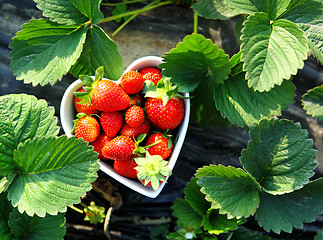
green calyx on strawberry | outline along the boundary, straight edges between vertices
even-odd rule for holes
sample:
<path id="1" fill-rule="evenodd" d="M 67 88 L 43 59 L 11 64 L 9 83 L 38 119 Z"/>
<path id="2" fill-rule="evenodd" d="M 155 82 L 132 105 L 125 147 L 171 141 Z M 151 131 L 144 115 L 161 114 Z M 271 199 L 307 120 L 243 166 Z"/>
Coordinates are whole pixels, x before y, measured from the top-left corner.
<path id="1" fill-rule="evenodd" d="M 145 98 L 161 98 L 163 102 L 164 107 L 170 99 L 171 97 L 176 96 L 180 98 L 185 98 L 180 94 L 178 92 L 178 86 L 176 85 L 172 85 L 170 81 L 170 78 L 164 77 L 159 81 L 157 85 L 156 85 L 150 81 L 145 81 L 145 86 L 143 90 Z"/>
<path id="2" fill-rule="evenodd" d="M 140 181 L 146 186 L 150 184 L 155 191 L 159 188 L 161 182 L 166 182 L 166 178 L 172 174 L 172 173 L 171 169 L 167 166 L 168 162 L 164 160 L 161 156 L 157 155 L 151 155 L 147 151 L 145 157 L 141 157 L 135 158 L 135 160 L 138 165 L 135 169 L 137 172 L 137 176 Z"/>
<path id="3" fill-rule="evenodd" d="M 86 102 L 90 101 L 98 110 L 107 112 L 111 112 L 123 110 L 127 108 L 130 104 L 130 98 L 128 94 L 124 92 L 124 91 L 119 85 L 112 81 L 107 79 L 103 79 L 104 72 L 103 67 L 99 67 L 96 71 L 94 81 L 90 76 L 84 75 L 80 75 L 80 79 L 85 86 L 83 87 L 86 92 L 84 93 L 74 93 L 76 97 Z"/>

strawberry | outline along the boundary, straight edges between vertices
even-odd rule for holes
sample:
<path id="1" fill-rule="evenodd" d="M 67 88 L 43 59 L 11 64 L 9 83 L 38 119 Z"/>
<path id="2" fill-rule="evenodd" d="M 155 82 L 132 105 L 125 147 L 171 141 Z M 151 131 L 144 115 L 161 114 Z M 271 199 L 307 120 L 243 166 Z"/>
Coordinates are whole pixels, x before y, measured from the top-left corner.
<path id="1" fill-rule="evenodd" d="M 108 137 L 113 137 L 118 133 L 121 128 L 123 124 L 123 116 L 121 112 L 102 112 L 100 118 L 100 123 L 104 132 L 105 132 Z"/>
<path id="2" fill-rule="evenodd" d="M 144 90 L 146 99 L 145 106 L 146 112 L 148 119 L 154 127 L 163 132 L 167 130 L 172 130 L 176 128 L 180 124 L 184 118 L 185 109 L 183 100 L 181 95 L 177 93 L 177 86 L 172 86 L 168 77 L 159 82 L 157 86 L 150 82 L 145 82 L 147 83 Z"/>
<path id="3" fill-rule="evenodd" d="M 138 93 L 134 95 L 130 95 L 130 106 L 136 105 L 142 107 L 143 109 L 144 105 L 144 96 L 140 93 Z"/>
<path id="4" fill-rule="evenodd" d="M 108 112 L 113 112 L 123 110 L 127 108 L 130 104 L 130 98 L 128 94 L 124 92 L 124 91 L 119 85 L 112 81 L 107 79 L 103 80 L 103 67 L 101 67 L 96 70 L 94 81 L 91 77 L 84 75 L 80 76 L 81 81 L 87 86 L 83 88 L 86 90 L 86 94 L 82 93 L 74 93 L 77 97 L 85 101 L 90 100 L 98 110 Z"/>
<path id="5" fill-rule="evenodd" d="M 95 141 L 91 142 L 90 144 L 94 147 L 94 151 L 98 152 L 98 158 L 102 160 L 106 160 L 108 159 L 104 157 L 102 153 L 102 149 L 104 145 L 108 143 L 108 142 L 112 140 L 112 138 L 107 136 L 104 132 L 101 132 Z"/>
<path id="6" fill-rule="evenodd" d="M 151 185 L 154 190 L 157 190 L 161 182 L 165 182 L 167 177 L 171 175 L 172 173 L 171 169 L 167 166 L 168 162 L 162 159 L 162 157 L 158 155 L 151 155 L 147 151 L 145 157 L 141 157 L 135 158 L 135 160 L 138 165 L 135 169 L 137 172 L 137 176 L 140 182 L 141 182 L 146 186 L 147 186 Z"/>
<path id="7" fill-rule="evenodd" d="M 111 159 L 117 161 L 125 161 L 130 160 L 134 156 L 133 151 L 136 147 L 135 143 L 130 137 L 126 136 L 118 136 L 114 138 L 102 148 L 102 153 L 105 158 Z"/>
<path id="8" fill-rule="evenodd" d="M 100 111 L 96 109 L 94 105 L 87 101 L 88 102 L 82 102 L 84 101 L 80 99 L 75 96 L 74 97 L 74 104 L 75 108 L 78 113 L 84 113 L 88 115 L 94 114 L 98 114 L 99 112 Z M 82 86 L 81 88 L 77 90 L 77 92 L 81 92 L 86 93 Z"/>
<path id="9" fill-rule="evenodd" d="M 164 134 L 159 132 L 160 133 L 155 133 L 149 136 L 147 140 L 146 145 L 153 145 L 148 148 L 148 152 L 152 155 L 159 155 L 164 159 L 168 158 L 172 152 L 173 146 L 172 142 L 170 138 Z"/>
<path id="10" fill-rule="evenodd" d="M 151 124 L 146 118 L 143 123 L 138 127 L 135 128 L 130 126 L 126 123 L 123 125 L 119 133 L 119 135 L 123 136 L 136 137 L 140 135 L 141 134 L 146 134 L 148 135 L 151 129 Z"/>
<path id="11" fill-rule="evenodd" d="M 145 114 L 143 109 L 141 107 L 134 105 L 136 106 L 132 106 L 126 110 L 125 115 L 125 120 L 129 126 L 133 127 L 135 128 L 140 126 L 143 122 L 145 118 Z"/>
<path id="12" fill-rule="evenodd" d="M 122 76 L 120 81 L 120 85 L 127 94 L 134 94 L 140 92 L 144 87 L 144 82 L 145 80 L 142 75 L 137 71 L 130 71 L 128 72 L 127 72 Z"/>
<path id="13" fill-rule="evenodd" d="M 176 128 L 184 119 L 184 114 L 185 110 L 183 100 L 178 97 L 174 96 L 167 102 L 167 104 L 163 106 L 163 100 L 160 98 L 148 98 L 146 101 L 145 106 L 148 119 L 152 124 L 155 127 L 161 131 L 172 130 Z"/>
<path id="14" fill-rule="evenodd" d="M 88 142 L 92 142 L 96 140 L 100 133 L 100 127 L 99 123 L 95 117 L 81 113 L 79 113 L 76 120 L 74 120 L 74 128 L 75 136 L 78 138 L 82 138 L 84 142 L 85 141 Z"/>
<path id="15" fill-rule="evenodd" d="M 156 86 L 158 82 L 159 82 L 162 77 L 161 71 L 158 68 L 154 67 L 147 67 L 143 68 L 138 72 L 142 74 L 145 80 L 148 80 L 154 83 Z"/>
<path id="16" fill-rule="evenodd" d="M 133 179 L 137 179 L 137 172 L 134 168 L 137 166 L 138 166 L 134 160 L 135 159 L 129 159 L 131 160 L 123 161 L 114 161 L 114 165 L 113 165 L 115 172 L 125 177 Z"/>

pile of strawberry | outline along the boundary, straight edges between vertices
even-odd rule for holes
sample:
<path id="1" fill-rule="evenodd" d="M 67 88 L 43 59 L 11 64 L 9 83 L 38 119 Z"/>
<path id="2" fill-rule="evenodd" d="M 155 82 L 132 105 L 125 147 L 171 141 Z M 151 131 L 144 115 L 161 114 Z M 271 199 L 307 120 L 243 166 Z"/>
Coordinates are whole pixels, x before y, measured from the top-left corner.
<path id="1" fill-rule="evenodd" d="M 111 80 L 103 79 L 103 66 L 96 70 L 95 79 L 83 74 L 80 78 L 84 86 L 75 92 L 74 103 L 75 108 L 78 113 L 74 123 L 74 132 L 76 137 L 90 143 L 98 153 L 99 159 L 111 162 L 116 173 L 132 179 L 137 179 L 146 186 L 150 186 L 156 190 L 162 181 L 166 181 L 166 177 L 171 175 L 171 169 L 167 166 L 169 157 L 172 153 L 173 145 L 172 134 L 183 120 L 185 111 L 182 96 L 176 92 L 178 87 L 171 85 L 169 78 L 163 78 L 159 69 L 155 67 L 146 67 L 137 71 L 130 71 L 124 74 L 118 84 Z"/>

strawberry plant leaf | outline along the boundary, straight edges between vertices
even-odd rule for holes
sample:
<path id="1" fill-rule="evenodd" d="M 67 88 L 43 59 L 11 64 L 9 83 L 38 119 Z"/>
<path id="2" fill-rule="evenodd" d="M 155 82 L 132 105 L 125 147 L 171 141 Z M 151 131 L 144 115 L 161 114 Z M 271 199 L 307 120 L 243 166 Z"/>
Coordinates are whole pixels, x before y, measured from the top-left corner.
<path id="1" fill-rule="evenodd" d="M 264 191 L 273 195 L 287 193 L 302 188 L 304 184 L 308 183 L 310 177 L 314 175 L 314 170 L 318 164 L 315 160 L 316 154 L 316 150 L 312 149 L 313 143 L 312 139 L 307 139 L 308 135 L 307 130 L 302 130 L 300 124 L 287 120 L 279 120 L 275 118 L 270 120 L 262 120 L 259 124 L 254 126 L 250 131 L 251 140 L 248 144 L 247 148 L 242 151 L 240 160 L 245 169 L 258 181 Z"/>
<path id="2" fill-rule="evenodd" d="M 116 80 L 120 78 L 124 70 L 124 65 L 122 57 L 119 52 L 119 48 L 115 43 L 101 28 L 97 26 L 93 26 L 93 28 L 88 30 L 86 40 L 84 45 L 84 49 L 80 57 L 77 61 L 75 65 L 70 69 L 70 73 L 74 76 L 78 78 L 80 74 L 93 75 L 95 74 L 95 70 L 101 66 L 104 66 L 104 71 L 105 77 L 112 80 Z"/>
<path id="3" fill-rule="evenodd" d="M 260 226 L 264 228 L 267 232 L 272 231 L 279 234 L 281 231 L 292 232 L 292 228 L 303 228 L 303 222 L 307 223 L 315 221 L 315 216 L 323 213 L 323 207 L 322 203 L 323 199 L 323 182 L 322 178 L 304 185 L 302 189 L 286 194 L 276 196 L 262 192 L 260 195 L 261 201 L 258 209 L 256 213 L 256 218 Z"/>
<path id="4" fill-rule="evenodd" d="M 281 17 L 295 23 L 303 30 L 308 41 L 309 46 L 312 51 L 313 55 L 319 60 L 322 65 L 323 63 L 323 2 L 318 0 L 310 0 L 306 1 L 303 1 L 303 3 L 296 5 L 292 5 L 294 6 Z"/>
<path id="5" fill-rule="evenodd" d="M 37 216 L 31 217 L 26 214 L 20 214 L 17 209 L 13 209 L 9 216 L 9 225 L 11 229 L 12 234 L 19 239 L 32 240 L 41 240 L 49 238 L 55 240 L 61 240 L 65 235 L 66 231 L 64 227 L 65 225 L 65 221 L 64 214 L 59 214 L 54 216 L 50 215 L 46 215 L 45 217 L 39 217 Z"/>
<path id="6" fill-rule="evenodd" d="M 208 231 L 209 233 L 218 235 L 222 233 L 226 233 L 237 229 L 239 225 L 243 224 L 246 221 L 245 218 L 238 219 L 234 218 L 230 219 L 227 219 L 226 215 L 219 214 L 219 210 L 215 209 L 209 209 L 206 215 L 203 216 L 203 221 L 202 223 L 204 230 Z"/>
<path id="7" fill-rule="evenodd" d="M 207 19 L 214 19 L 227 20 L 236 15 L 239 14 L 225 4 L 224 0 L 200 0 L 195 3 L 192 6 L 193 9 L 198 12 L 199 16 L 203 17 Z"/>
<path id="8" fill-rule="evenodd" d="M 184 189 L 185 196 L 185 200 L 189 203 L 194 210 L 202 216 L 206 214 L 208 210 L 211 206 L 210 202 L 209 202 L 205 200 L 205 196 L 201 191 L 200 192 L 201 188 L 197 183 L 197 178 L 193 177 L 194 178 L 191 178 L 190 182 L 187 183 L 185 188 Z"/>
<path id="9" fill-rule="evenodd" d="M 197 170 L 196 176 L 198 179 L 198 183 L 201 187 L 201 192 L 206 195 L 206 200 L 210 201 L 212 205 L 212 208 L 219 209 L 219 214 L 227 214 L 228 219 L 247 217 L 254 214 L 259 204 L 259 197 L 258 190 L 261 188 L 253 177 L 241 169 L 237 169 L 230 166 L 226 167 L 222 165 L 214 166 L 216 165 L 210 165 Z"/>
<path id="10" fill-rule="evenodd" d="M 271 20 L 273 20 L 280 16 L 281 14 L 285 12 L 290 3 L 291 0 L 224 0 L 226 4 L 230 7 L 235 11 L 242 14 L 253 14 L 257 12 L 262 12 L 267 13 Z"/>
<path id="11" fill-rule="evenodd" d="M 9 55 L 12 61 L 10 66 L 14 72 L 18 80 L 24 80 L 24 83 L 32 83 L 34 87 L 39 84 L 42 86 L 49 84 L 53 85 L 59 80 L 69 71 L 70 67 L 74 64 L 81 54 L 86 36 L 87 27 L 83 26 L 80 27 L 75 25 L 60 25 L 44 19 L 37 20 L 32 20 L 22 26 L 22 31 L 18 32 L 16 36 L 12 39 L 10 46 L 12 50 Z"/>
<path id="12" fill-rule="evenodd" d="M 276 85 L 281 85 L 284 79 L 290 79 L 291 75 L 295 75 L 298 69 L 302 68 L 304 64 L 303 60 L 307 58 L 308 47 L 306 39 L 302 30 L 293 22 L 283 19 L 271 21 L 267 14 L 263 13 L 257 13 L 250 16 L 244 23 L 244 27 L 242 31 L 241 39 L 242 43 L 241 48 L 243 52 L 241 58 L 244 63 L 244 69 L 246 72 L 246 77 L 248 81 L 248 85 L 259 91 L 268 91 Z"/>
<path id="13" fill-rule="evenodd" d="M 234 76 L 231 76 L 222 84 L 215 89 L 215 94 L 216 98 L 215 101 L 216 107 L 224 118 L 227 118 L 232 123 L 242 127 L 247 126 L 249 127 L 263 119 L 268 119 L 274 116 L 280 115 L 282 110 L 286 109 L 288 105 L 293 103 L 293 98 L 295 95 L 295 86 L 289 81 L 284 81 L 281 86 L 276 86 L 268 92 L 261 92 L 255 91 L 251 88 L 248 88 L 247 83 L 245 80 L 245 73 L 240 73 Z"/>
<path id="14" fill-rule="evenodd" d="M 52 21 L 57 23 L 71 25 L 76 24 L 80 24 L 85 23 L 89 21 L 93 24 L 99 23 L 103 16 L 99 9 L 100 4 L 101 0 L 34 0 L 37 4 L 38 8 L 43 11 L 43 15 L 48 18 Z"/>
<path id="15" fill-rule="evenodd" d="M 17 174 L 10 174 L 6 176 L 2 176 L 0 179 L 0 194 L 6 191 L 14 179 L 16 175 Z"/>
<path id="16" fill-rule="evenodd" d="M 65 212 L 67 207 L 79 202 L 81 197 L 85 195 L 91 188 L 91 184 L 97 177 L 97 173 L 99 166 L 97 162 L 97 153 L 93 151 L 93 147 L 88 145 L 88 143 L 74 137 L 68 138 L 64 135 L 60 137 L 38 137 L 20 144 L 14 154 L 14 164 L 18 174 L 11 184 L 8 189 L 8 198 L 14 207 L 18 207 L 19 212 L 25 212 L 30 216 L 36 215 L 43 217 L 47 214 L 55 215 L 59 212 Z"/>
<path id="17" fill-rule="evenodd" d="M 230 72 L 230 67 L 229 56 L 209 39 L 207 39 L 202 35 L 194 33 L 186 36 L 181 43 L 177 44 L 176 48 L 172 49 L 170 52 L 165 54 L 164 59 L 165 63 L 160 64 L 160 67 L 164 68 L 163 75 L 170 77 L 172 82 L 179 85 L 179 92 L 188 92 L 195 89 L 202 80 L 207 80 L 209 86 L 212 90 L 216 84 L 223 83 L 225 79 L 227 79 Z"/>
<path id="18" fill-rule="evenodd" d="M 59 128 L 57 125 L 57 119 L 54 115 L 55 111 L 53 107 L 48 107 L 47 102 L 43 100 L 39 100 L 33 96 L 21 94 L 4 95 L 0 97 L 0 128 L 1 132 L 0 139 L 0 175 L 5 175 L 14 173 L 13 154 L 14 150 L 16 150 L 19 143 L 24 142 L 28 139 L 31 139 L 37 136 L 56 136 L 59 132 Z"/>
<path id="19" fill-rule="evenodd" d="M 0 232 L 1 240 L 13 240 L 15 239 L 13 235 L 11 234 L 10 230 L 11 230 L 8 224 L 9 218 L 9 216 L 12 210 L 12 207 L 10 203 L 7 199 L 7 195 L 3 193 L 1 194 L 0 195 Z"/>
<path id="20" fill-rule="evenodd" d="M 323 85 L 314 88 L 310 90 L 305 94 L 303 96 L 302 102 L 304 109 L 305 110 L 307 114 L 311 115 L 314 117 L 318 117 L 322 122 L 323 120 Z"/>
<path id="21" fill-rule="evenodd" d="M 173 214 L 177 219 L 178 217 L 177 224 L 178 226 L 182 228 L 186 228 L 188 227 L 194 229 L 199 229 L 201 225 L 202 219 L 202 218 L 190 205 L 185 199 L 183 199 L 177 198 L 172 206 Z"/>
<path id="22" fill-rule="evenodd" d="M 254 233 L 255 232 L 251 233 L 252 232 L 245 230 L 239 229 L 235 231 L 234 231 L 232 235 L 231 236 L 230 240 L 270 240 L 273 239 L 269 236 L 262 235 Z"/>
<path id="23" fill-rule="evenodd" d="M 323 228 L 322 230 L 318 232 L 316 236 L 315 235 L 314 240 L 322 240 L 323 238 Z"/>

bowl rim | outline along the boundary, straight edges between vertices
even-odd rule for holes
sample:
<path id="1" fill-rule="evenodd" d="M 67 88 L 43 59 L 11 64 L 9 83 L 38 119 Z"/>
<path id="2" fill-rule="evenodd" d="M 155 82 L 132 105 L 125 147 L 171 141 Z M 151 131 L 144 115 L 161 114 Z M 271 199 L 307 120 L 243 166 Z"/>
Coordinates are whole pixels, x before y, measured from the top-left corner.
<path id="1" fill-rule="evenodd" d="M 60 109 L 60 118 L 62 127 L 67 137 L 75 136 L 71 132 L 73 128 L 73 119 L 75 118 L 76 112 L 73 104 L 74 94 L 83 84 L 80 79 L 76 79 L 64 92 L 61 102 Z M 160 193 L 165 186 L 166 182 L 162 182 L 157 190 L 155 190 L 150 187 L 145 186 L 137 180 L 130 179 L 120 175 L 115 172 L 112 166 L 104 161 L 99 159 L 100 170 L 129 188 L 145 196 L 152 198 L 156 198 Z M 173 170 L 185 139 L 186 134 L 189 122 L 190 112 L 190 104 L 189 93 L 184 93 L 185 100 L 184 98 L 185 113 L 184 118 L 181 124 L 179 125 L 177 133 L 177 141 L 174 145 L 172 153 L 168 160 L 168 165 L 171 170 Z M 153 66 L 158 66 L 162 61 L 162 57 L 152 56 L 146 56 L 136 60 L 128 66 L 125 70 L 123 74 L 131 70 L 139 70 L 144 67 Z M 119 83 L 121 78 L 113 82 Z M 166 181 L 169 180 L 167 176 Z"/>

